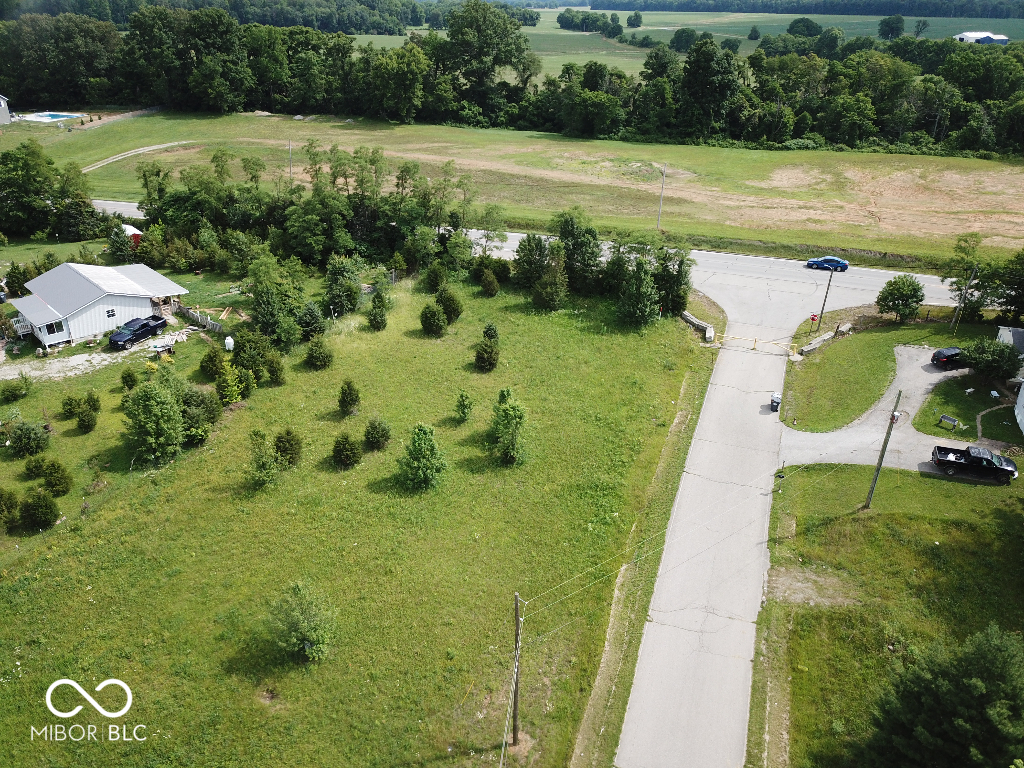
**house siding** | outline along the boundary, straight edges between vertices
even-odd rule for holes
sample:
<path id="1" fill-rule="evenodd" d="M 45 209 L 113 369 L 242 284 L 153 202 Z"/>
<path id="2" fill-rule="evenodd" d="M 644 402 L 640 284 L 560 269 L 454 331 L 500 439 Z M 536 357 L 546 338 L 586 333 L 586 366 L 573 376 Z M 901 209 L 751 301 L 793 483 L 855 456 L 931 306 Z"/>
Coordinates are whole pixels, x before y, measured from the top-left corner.
<path id="1" fill-rule="evenodd" d="M 134 318 L 151 316 L 152 312 L 151 300 L 147 297 L 116 295 L 106 295 L 95 302 L 71 314 L 67 319 L 66 323 L 70 328 L 72 338 L 76 340 L 100 335 L 121 325 Z M 115 316 L 109 319 L 106 314 L 109 309 L 115 310 Z"/>

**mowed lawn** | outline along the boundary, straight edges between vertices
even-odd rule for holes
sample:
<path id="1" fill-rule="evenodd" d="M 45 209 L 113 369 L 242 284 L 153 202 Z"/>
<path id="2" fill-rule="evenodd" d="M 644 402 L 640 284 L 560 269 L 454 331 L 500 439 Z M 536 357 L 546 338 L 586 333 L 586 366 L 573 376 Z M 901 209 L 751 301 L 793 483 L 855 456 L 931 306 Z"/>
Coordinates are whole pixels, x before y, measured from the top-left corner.
<path id="1" fill-rule="evenodd" d="M 871 324 L 846 337 L 834 341 L 796 363 L 788 362 L 780 417 L 787 425 L 800 430 L 814 432 L 828 432 L 843 427 L 864 413 L 881 398 L 896 375 L 897 365 L 894 350 L 898 345 L 922 345 L 935 348 L 950 346 L 980 337 L 995 337 L 995 326 L 960 324 L 954 337 L 947 322 L 917 322 L 904 325 L 881 322 L 877 316 L 866 321 Z M 793 339 L 800 345 L 816 334 L 807 332 L 806 322 Z M 830 313 L 831 323 L 837 323 L 842 316 L 838 313 Z"/>
<path id="2" fill-rule="evenodd" d="M 269 765 L 382 766 L 444 764 L 471 765 L 496 754 L 504 727 L 511 659 L 513 591 L 527 599 L 608 558 L 611 575 L 641 509 L 677 410 L 698 411 L 713 357 L 679 321 L 661 321 L 643 334 L 620 331 L 606 302 L 581 303 L 554 315 L 538 313 L 516 292 L 480 299 L 475 288 L 459 286 L 467 310 L 442 341 L 423 337 L 417 316 L 429 297 L 401 283 L 387 330 L 369 333 L 361 316 L 344 318 L 328 336 L 336 362 L 324 373 L 303 367 L 301 349 L 287 358 L 287 384 L 258 390 L 244 407 L 227 412 L 207 444 L 156 470 L 133 463 L 120 442 L 119 364 L 69 381 L 40 383 L 17 407 L 28 420 L 58 412 L 63 393 L 96 388 L 104 401 L 99 427 L 91 437 L 60 420 L 48 454 L 62 459 L 74 472 L 74 489 L 59 503 L 67 520 L 48 533 L 0 537 L 0 747 L 5 765 Z M 526 622 L 521 709 L 533 766 L 564 766 L 599 662 L 613 579 L 607 579 Z M 135 702 L 124 723 L 148 726 L 144 744 L 48 744 L 29 741 L 29 727 L 54 722 L 42 700 L 52 681 L 71 677 L 89 688 L 112 676 L 131 685 Z M 319 585 L 338 609 L 336 653 L 318 666 L 300 666 L 282 660 L 263 628 L 269 605 L 296 579 Z M 301 462 L 265 492 L 247 491 L 243 479 L 251 428 L 275 433 L 289 425 L 306 438 Z M 437 490 L 410 495 L 396 481 L 396 459 L 415 422 L 432 425 L 450 466 Z M 528 411 L 527 461 L 514 469 L 496 463 L 487 448 L 491 407 L 502 387 L 511 387 Z M 361 436 L 368 419 L 379 414 L 394 428 L 392 445 L 346 473 L 334 469 L 327 458 L 337 434 Z M 501 363 L 492 374 L 477 374 L 470 362 L 485 321 L 495 321 L 501 335 Z M 193 380 L 206 343 L 195 336 L 176 355 L 175 368 Z M 341 419 L 336 402 L 339 385 L 352 378 L 363 396 L 357 415 Z M 0 459 L 0 483 L 22 492 L 33 485 L 23 475 L 24 460 Z M 643 511 L 640 530 L 664 527 L 669 500 Z M 469 391 L 476 404 L 467 424 L 454 420 L 458 389 Z M 73 722 L 105 724 L 88 706 Z M 95 697 L 115 709 L 115 691 L 101 691 Z M 65 689 L 58 703 L 70 709 L 74 695 Z"/>
<path id="3" fill-rule="evenodd" d="M 479 204 L 496 203 L 505 208 L 510 229 L 546 230 L 553 211 L 580 204 L 592 215 L 602 232 L 654 227 L 658 214 L 662 164 L 668 166 L 662 226 L 671 237 L 724 238 L 735 241 L 714 246 L 759 254 L 778 245 L 857 248 L 932 259 L 950 255 L 956 233 L 979 230 L 984 237 L 982 252 L 1003 258 L 1024 243 L 1024 232 L 1007 212 L 1021 208 L 1024 171 L 1015 165 L 979 160 L 817 151 L 779 152 L 694 146 L 579 140 L 547 133 L 388 124 L 364 119 L 322 116 L 300 122 L 283 115 L 264 117 L 240 114 L 225 116 L 159 113 L 67 133 L 45 125 L 17 124 L 0 135 L 0 151 L 30 137 L 37 138 L 60 165 L 71 160 L 85 167 L 124 152 L 176 142 L 188 143 L 114 161 L 87 173 L 95 198 L 136 201 L 143 195 L 135 173 L 139 161 L 156 160 L 176 171 L 190 164 L 207 164 L 215 151 L 222 148 L 239 157 L 255 154 L 267 163 L 264 185 L 306 180 L 302 147 L 310 138 L 351 150 L 359 146 L 381 146 L 395 163 L 413 159 L 433 178 L 448 159 L 473 180 Z M 243 178 L 239 160 L 230 165 L 235 179 Z"/>
<path id="4" fill-rule="evenodd" d="M 935 641 L 960 641 L 994 622 L 1011 631 L 1024 630 L 1024 578 L 1018 564 L 1024 553 L 1024 496 L 1018 481 L 1008 488 L 912 472 L 883 469 L 870 511 L 859 511 L 871 481 L 872 467 L 815 465 L 788 469 L 780 492 L 774 496 L 770 534 L 771 566 L 767 604 L 759 616 L 752 703 L 748 765 L 855 767 L 854 747 L 870 733 L 871 710 L 891 678 Z M 768 759 L 762 753 L 768 732 Z"/>

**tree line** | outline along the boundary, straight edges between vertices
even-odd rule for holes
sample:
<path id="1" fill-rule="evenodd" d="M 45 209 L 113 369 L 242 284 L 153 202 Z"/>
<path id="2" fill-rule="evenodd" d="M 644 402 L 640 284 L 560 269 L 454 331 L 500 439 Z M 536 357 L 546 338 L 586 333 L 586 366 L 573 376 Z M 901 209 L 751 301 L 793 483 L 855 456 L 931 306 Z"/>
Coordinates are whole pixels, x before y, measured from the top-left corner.
<path id="1" fill-rule="evenodd" d="M 885 15 L 900 14 L 919 17 L 998 18 L 1024 18 L 1024 0 L 635 0 L 593 0 L 590 5 L 591 10 L 694 12 L 713 12 L 781 14 L 860 15 Z"/>
<path id="2" fill-rule="evenodd" d="M 403 46 L 391 49 L 355 45 L 349 36 L 306 28 L 240 25 L 220 9 L 188 11 L 149 6 L 131 16 L 128 33 L 120 36 L 112 24 L 74 15 L 30 16 L 0 24 L 0 88 L 17 107 L 114 103 L 167 106 L 186 111 L 228 112 L 250 109 L 309 114 L 353 114 L 385 119 L 560 132 L 572 136 L 781 149 L 825 148 L 941 154 L 1020 153 L 1024 147 L 1024 44 L 982 46 L 896 35 L 891 41 L 859 36 L 848 40 L 840 28 L 795 28 L 783 35 L 761 37 L 758 50 L 745 60 L 693 30 L 679 29 L 670 44 L 653 47 L 638 78 L 597 62 L 564 65 L 559 75 L 539 78 L 540 64 L 518 22 L 495 4 L 468 0 L 446 14 L 447 35 L 413 33 Z"/>

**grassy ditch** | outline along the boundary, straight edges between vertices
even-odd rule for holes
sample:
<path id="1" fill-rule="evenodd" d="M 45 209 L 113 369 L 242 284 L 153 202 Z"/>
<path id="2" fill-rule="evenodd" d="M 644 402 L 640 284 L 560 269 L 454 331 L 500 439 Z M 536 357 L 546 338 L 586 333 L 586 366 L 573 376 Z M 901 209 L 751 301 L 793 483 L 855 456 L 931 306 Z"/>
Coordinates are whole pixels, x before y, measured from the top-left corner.
<path id="1" fill-rule="evenodd" d="M 854 334 L 832 342 L 796 363 L 788 363 L 780 417 L 792 428 L 814 432 L 831 431 L 847 425 L 870 408 L 884 393 L 896 374 L 895 346 L 903 345 L 947 346 L 973 338 L 995 335 L 995 327 L 990 325 L 960 325 L 954 338 L 947 322 L 921 321 L 900 325 L 881 317 L 870 308 L 861 307 L 829 313 L 826 320 L 828 329 L 842 322 L 853 322 Z M 807 321 L 797 331 L 794 341 L 799 345 L 815 336 Z"/>
<path id="2" fill-rule="evenodd" d="M 512 591 L 530 597 L 624 550 L 635 523 L 637 534 L 666 520 L 689 433 L 670 433 L 679 412 L 697 413 L 714 357 L 684 324 L 666 320 L 641 334 L 619 331 L 612 305 L 585 301 L 556 314 L 539 313 L 516 292 L 485 299 L 469 286 L 458 286 L 466 311 L 442 341 L 424 338 L 417 316 L 429 297 L 403 282 L 386 331 L 371 333 L 360 315 L 339 321 L 328 337 L 336 358 L 332 369 L 314 373 L 301 365 L 302 348 L 287 357 L 287 384 L 258 390 L 244 407 L 227 412 L 208 442 L 159 470 L 134 465 L 121 444 L 117 365 L 65 381 L 40 382 L 17 407 L 28 420 L 57 411 L 63 393 L 96 389 L 104 399 L 99 428 L 90 436 L 60 422 L 48 453 L 63 460 L 75 476 L 73 491 L 59 502 L 67 520 L 50 532 L 0 537 L 0 687 L 0 721 L 17 734 L 46 716 L 41 697 L 54 679 L 122 678 L 134 690 L 133 721 L 147 724 L 154 739 L 116 753 L 120 765 L 192 765 L 197 754 L 217 765 L 288 764 L 347 766 L 470 765 L 498 751 L 504 723 L 512 633 Z M 531 766 L 566 764 L 600 659 L 614 579 L 565 601 L 524 627 L 533 642 L 522 675 L 521 718 Z M 264 628 L 269 605 L 295 579 L 319 584 L 337 609 L 338 648 L 332 658 L 314 667 L 282 660 Z M 275 433 L 288 425 L 305 438 L 302 460 L 266 491 L 254 493 L 243 482 L 251 428 Z M 439 488 L 425 494 L 407 494 L 396 483 L 396 458 L 416 421 L 432 425 L 450 466 Z M 487 447 L 491 405 L 507 385 L 528 409 L 527 461 L 514 469 L 498 464 Z M 393 443 L 346 473 L 335 470 L 327 459 L 335 437 L 344 431 L 361 438 L 366 422 L 378 413 L 393 426 Z M 485 321 L 495 321 L 501 334 L 501 363 L 492 374 L 477 374 L 470 361 Z M 49 750 L 52 765 L 107 765 L 114 753 L 103 745 L 93 750 Z M 336 402 L 339 385 L 351 377 L 363 394 L 358 414 L 341 419 Z M 205 342 L 195 337 L 174 358 L 179 372 L 195 381 Z M 0 484 L 22 492 L 31 487 L 22 460 L 0 459 Z M 4 739 L 6 765 L 34 762 L 38 744 Z M 457 422 L 453 405 L 461 388 L 477 402 L 468 423 Z M 82 713 L 82 723 L 99 722 L 99 715 Z M 668 470 L 659 468 L 666 450 L 672 459 Z"/>
<path id="3" fill-rule="evenodd" d="M 832 766 L 853 768 L 853 748 L 871 733 L 871 709 L 890 678 L 935 640 L 961 640 L 995 621 L 1004 629 L 1024 629 L 1024 579 L 1016 564 L 1024 553 L 1024 494 L 1016 483 L 1008 488 L 898 470 L 883 470 L 871 510 L 859 511 L 871 479 L 872 467 L 813 465 L 789 469 L 774 499 L 770 535 L 771 562 L 768 601 L 759 618 L 747 766 Z"/>

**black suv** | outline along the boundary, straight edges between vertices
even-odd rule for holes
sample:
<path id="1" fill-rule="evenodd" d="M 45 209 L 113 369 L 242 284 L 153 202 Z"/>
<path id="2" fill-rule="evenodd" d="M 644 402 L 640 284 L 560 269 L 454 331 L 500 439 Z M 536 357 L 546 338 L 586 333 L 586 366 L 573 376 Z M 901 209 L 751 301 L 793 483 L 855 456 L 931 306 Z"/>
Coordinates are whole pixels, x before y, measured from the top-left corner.
<path id="1" fill-rule="evenodd" d="M 111 347 L 118 349 L 130 349 L 137 343 L 147 338 L 160 334 L 167 325 L 166 318 L 156 315 L 146 318 L 137 318 L 129 321 L 111 334 L 109 341 Z"/>
<path id="2" fill-rule="evenodd" d="M 933 354 L 931 358 L 931 363 L 946 370 L 963 367 L 965 363 L 962 358 L 962 352 L 960 348 L 956 347 L 950 347 L 937 350 Z"/>

